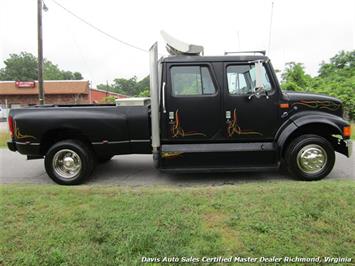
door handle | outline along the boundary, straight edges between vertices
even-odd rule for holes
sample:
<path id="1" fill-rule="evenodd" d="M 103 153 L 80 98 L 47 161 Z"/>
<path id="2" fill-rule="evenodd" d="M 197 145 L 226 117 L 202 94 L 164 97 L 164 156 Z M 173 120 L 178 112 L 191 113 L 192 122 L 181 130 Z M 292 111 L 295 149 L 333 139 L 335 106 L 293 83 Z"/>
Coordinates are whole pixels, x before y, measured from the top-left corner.
<path id="1" fill-rule="evenodd" d="M 231 111 L 226 111 L 225 113 L 225 117 L 227 120 L 231 119 Z"/>
<path id="2" fill-rule="evenodd" d="M 168 119 L 169 122 L 169 125 L 174 125 L 175 123 L 175 113 L 171 111 L 169 111 L 168 114 L 169 121 Z"/>
<path id="3" fill-rule="evenodd" d="M 174 120 L 174 112 L 169 112 L 169 120 Z"/>

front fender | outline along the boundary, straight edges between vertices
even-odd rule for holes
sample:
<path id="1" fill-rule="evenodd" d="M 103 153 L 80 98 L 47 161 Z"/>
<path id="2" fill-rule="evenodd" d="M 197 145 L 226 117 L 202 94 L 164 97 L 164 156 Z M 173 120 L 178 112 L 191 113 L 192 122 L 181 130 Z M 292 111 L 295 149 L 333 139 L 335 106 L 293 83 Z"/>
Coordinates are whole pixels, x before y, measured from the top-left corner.
<path id="1" fill-rule="evenodd" d="M 295 114 L 290 118 L 297 127 L 301 127 L 305 125 L 314 123 L 317 124 L 326 124 L 332 127 L 336 130 L 338 134 L 342 135 L 342 131 L 343 127 L 347 126 L 350 124 L 342 118 L 338 116 L 329 113 L 313 111 L 303 111 L 305 112 L 300 112 Z"/>
<path id="2" fill-rule="evenodd" d="M 295 114 L 288 119 L 280 128 L 276 135 L 276 140 L 277 146 L 281 154 L 283 154 L 285 146 L 292 135 L 296 134 L 298 130 L 314 125 L 314 128 L 308 130 L 306 133 L 311 134 L 316 134 L 321 135 L 325 133 L 321 131 L 325 127 L 330 130 L 333 134 L 338 135 L 342 135 L 342 128 L 349 125 L 349 123 L 340 117 L 332 114 L 322 112 L 310 111 L 303 111 Z"/>
<path id="3" fill-rule="evenodd" d="M 291 120 L 287 120 L 280 128 L 276 135 L 276 139 L 277 147 L 281 154 L 283 153 L 283 149 L 285 144 L 287 140 L 298 128 L 295 123 Z"/>

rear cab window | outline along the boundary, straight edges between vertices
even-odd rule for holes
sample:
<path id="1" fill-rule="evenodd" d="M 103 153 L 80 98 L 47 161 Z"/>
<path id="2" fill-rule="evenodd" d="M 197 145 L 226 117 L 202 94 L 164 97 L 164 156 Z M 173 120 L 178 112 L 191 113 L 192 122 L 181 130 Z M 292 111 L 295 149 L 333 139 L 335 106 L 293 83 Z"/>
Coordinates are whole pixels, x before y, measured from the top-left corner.
<path id="1" fill-rule="evenodd" d="M 172 96 L 193 96 L 214 95 L 216 92 L 216 88 L 212 80 L 211 74 L 207 66 L 173 66 L 170 70 L 171 75 L 172 89 Z"/>

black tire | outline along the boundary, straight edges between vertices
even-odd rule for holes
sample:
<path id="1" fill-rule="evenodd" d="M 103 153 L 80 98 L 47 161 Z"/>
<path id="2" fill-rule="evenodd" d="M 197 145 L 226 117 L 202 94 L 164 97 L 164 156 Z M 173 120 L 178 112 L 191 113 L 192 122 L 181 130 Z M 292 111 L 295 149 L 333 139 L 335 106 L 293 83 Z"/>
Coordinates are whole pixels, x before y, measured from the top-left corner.
<path id="1" fill-rule="evenodd" d="M 103 163 L 109 162 L 113 157 L 114 156 L 97 156 L 97 162 L 102 164 Z"/>
<path id="2" fill-rule="evenodd" d="M 291 174 L 300 180 L 311 181 L 319 180 L 327 176 L 333 168 L 335 161 L 335 153 L 333 148 L 329 141 L 322 137 L 317 135 L 307 134 L 299 137 L 292 141 L 288 148 L 286 152 L 286 160 L 288 169 Z M 306 159 L 308 155 L 309 159 Z"/>
<path id="3" fill-rule="evenodd" d="M 90 176 L 95 166 L 95 162 L 93 153 L 91 149 L 86 145 L 82 142 L 78 140 L 64 140 L 54 144 L 48 151 L 45 156 L 44 162 L 46 171 L 49 177 L 55 182 L 62 185 L 76 185 L 81 183 Z M 70 173 L 70 169 L 75 169 L 76 169 L 71 172 Z M 64 162 L 67 161 L 68 165 Z"/>

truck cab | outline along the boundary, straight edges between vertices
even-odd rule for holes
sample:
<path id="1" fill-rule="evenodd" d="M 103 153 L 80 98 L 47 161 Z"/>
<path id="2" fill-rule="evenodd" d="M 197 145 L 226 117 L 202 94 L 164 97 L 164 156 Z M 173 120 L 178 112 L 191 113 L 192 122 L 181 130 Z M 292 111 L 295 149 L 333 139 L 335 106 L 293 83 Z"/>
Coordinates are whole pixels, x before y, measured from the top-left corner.
<path id="1" fill-rule="evenodd" d="M 279 168 L 281 164 L 286 166 L 293 175 L 303 180 L 318 180 L 329 174 L 335 162 L 334 150 L 349 157 L 351 153 L 350 124 L 343 119 L 342 103 L 338 99 L 323 95 L 282 91 L 270 60 L 263 51 L 238 52 L 221 56 L 200 56 L 203 49 L 195 46 L 184 45 L 169 36 L 167 41 L 168 51 L 172 51 L 172 55 L 159 60 L 157 67 L 153 65 L 157 57 L 151 61 L 153 72 L 156 67 L 157 85 L 154 84 L 154 73 L 151 72 L 151 96 L 156 96 L 159 130 L 158 145 L 154 149 L 154 122 L 152 126 L 153 152 L 156 164 L 162 171 L 183 172 L 197 172 L 262 171 Z M 159 94 L 154 94 L 154 88 L 158 88 Z M 152 108 L 152 120 L 154 120 L 154 112 Z M 150 52 L 154 54 L 154 45 Z"/>
<path id="2" fill-rule="evenodd" d="M 240 56 L 180 56 L 168 57 L 162 60 L 162 98 L 160 112 L 160 118 L 162 158 L 166 158 L 164 167 L 170 168 L 172 161 L 181 162 L 185 170 L 196 168 L 204 169 L 207 164 L 209 171 L 213 168 L 220 169 L 246 167 L 251 165 L 255 168 L 262 166 L 276 166 L 275 149 L 273 141 L 279 128 L 284 121 L 281 117 L 283 110 L 278 107 L 284 101 L 278 82 L 268 58 L 264 56 Z M 256 75 L 255 62 L 261 62 L 261 72 L 264 91 L 259 94 L 255 93 Z M 198 158 L 195 164 L 191 162 L 191 156 Z M 212 157 L 212 161 L 207 163 L 208 157 Z M 177 163 L 176 168 L 181 168 Z M 176 152 L 176 156 L 171 155 Z"/>

